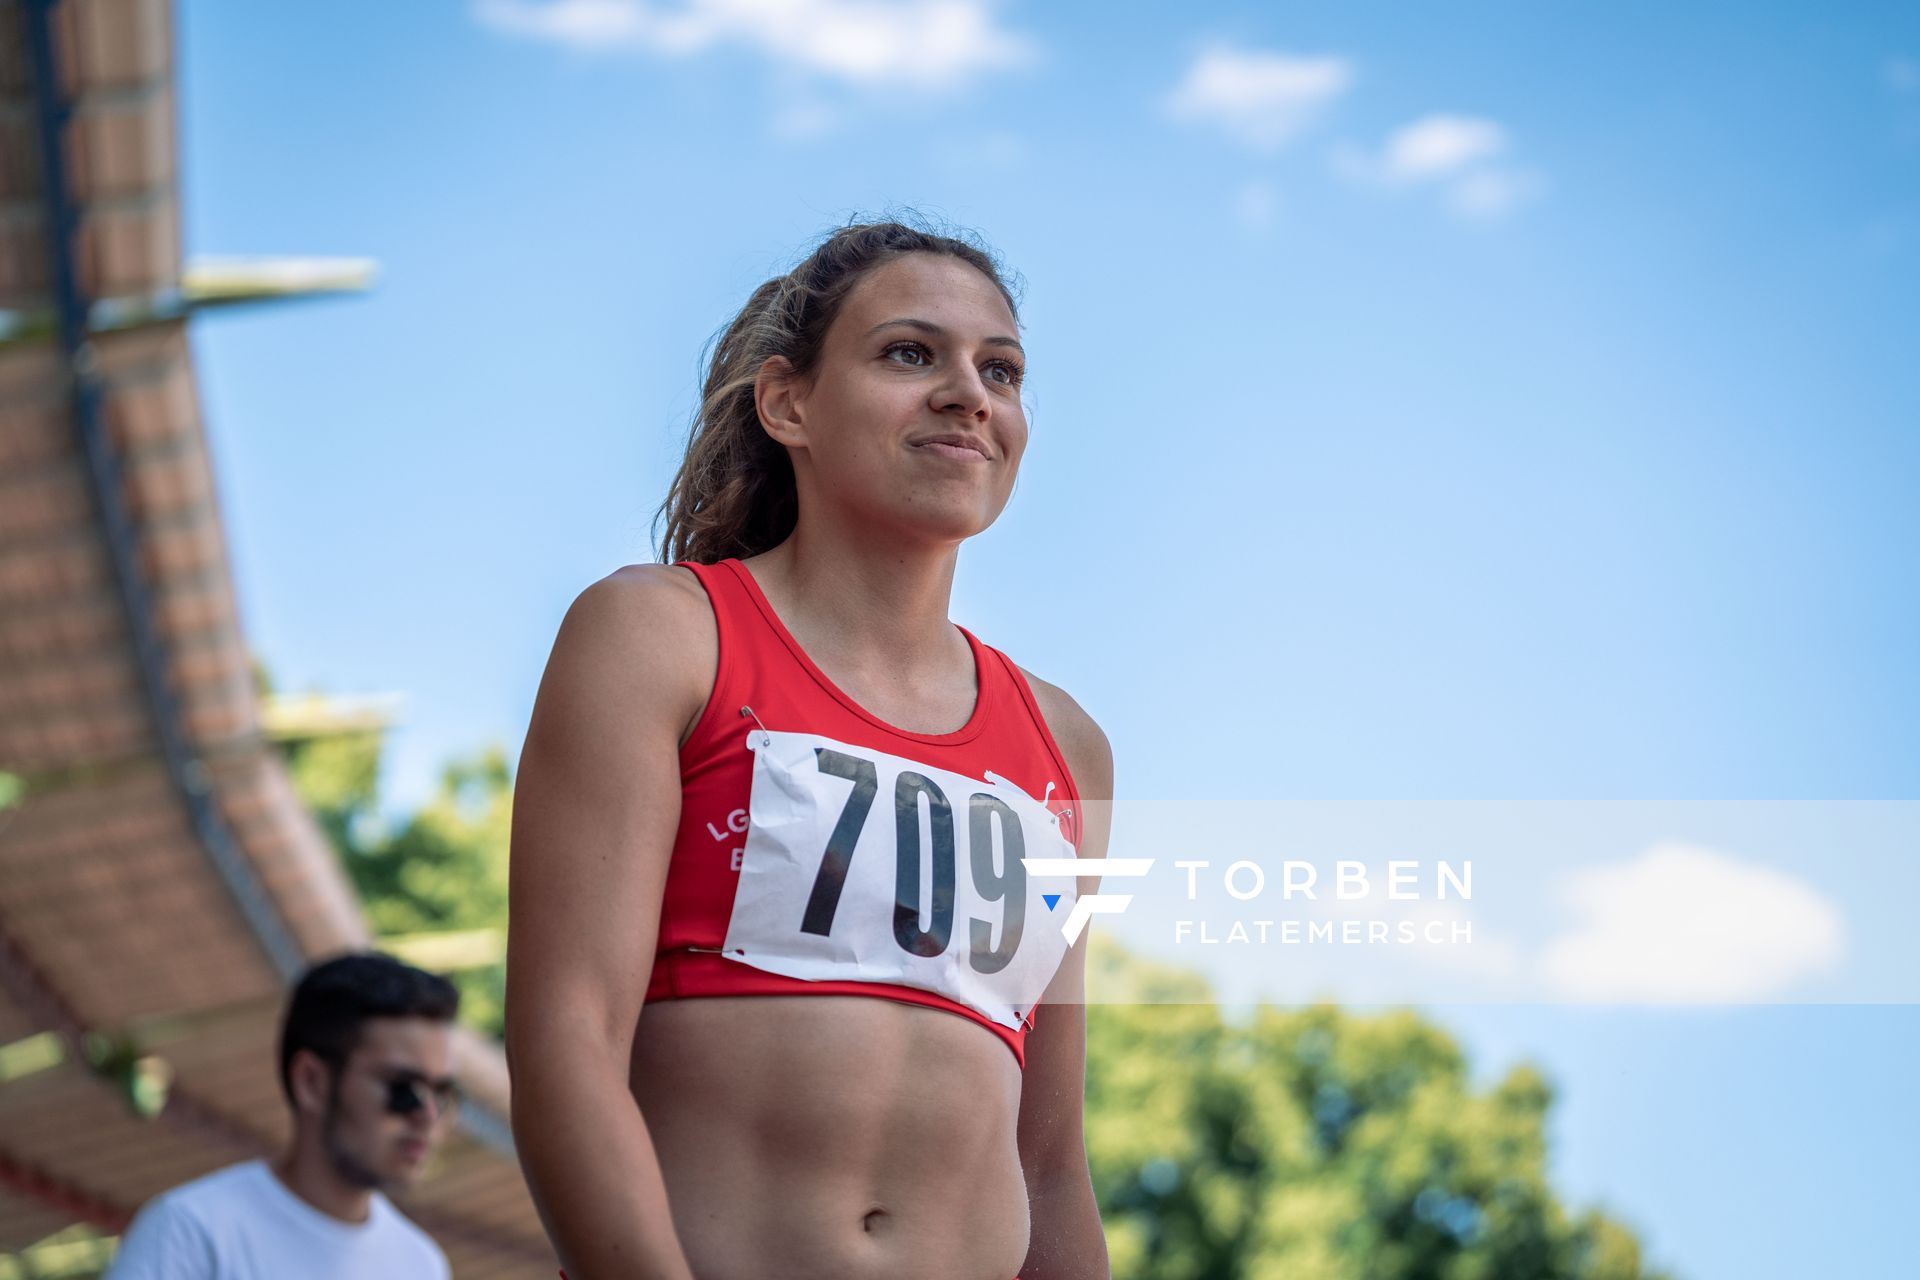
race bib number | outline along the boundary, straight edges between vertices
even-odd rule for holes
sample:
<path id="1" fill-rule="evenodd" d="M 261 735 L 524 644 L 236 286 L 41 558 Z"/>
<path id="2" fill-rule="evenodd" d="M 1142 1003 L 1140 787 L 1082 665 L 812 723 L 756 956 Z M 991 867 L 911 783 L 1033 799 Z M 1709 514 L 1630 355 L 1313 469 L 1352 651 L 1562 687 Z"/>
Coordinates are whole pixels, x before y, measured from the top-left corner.
<path id="1" fill-rule="evenodd" d="M 809 980 L 851 980 L 909 986 L 937 993 L 1015 1029 L 1041 997 L 1068 948 L 1058 921 L 1073 907 L 1076 886 L 1072 876 L 1029 876 L 1022 857 L 1073 858 L 1076 853 L 1043 803 L 990 772 L 983 780 L 813 734 L 752 729 L 747 742 L 755 754 L 746 838 L 733 910 L 723 947 L 728 956 L 766 971 Z"/>

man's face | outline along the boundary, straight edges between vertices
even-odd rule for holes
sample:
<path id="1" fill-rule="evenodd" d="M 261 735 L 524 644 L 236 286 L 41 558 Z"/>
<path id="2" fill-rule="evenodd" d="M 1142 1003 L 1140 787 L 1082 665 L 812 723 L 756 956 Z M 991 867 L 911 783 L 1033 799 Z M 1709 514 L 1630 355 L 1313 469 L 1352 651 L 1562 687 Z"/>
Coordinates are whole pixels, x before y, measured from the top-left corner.
<path id="1" fill-rule="evenodd" d="M 362 1025 L 359 1042 L 334 1078 L 322 1134 L 330 1161 L 344 1180 L 367 1189 L 402 1189 L 414 1182 L 432 1149 L 449 1125 L 435 1088 L 450 1082 L 452 1053 L 450 1025 L 419 1017 L 372 1018 Z"/>

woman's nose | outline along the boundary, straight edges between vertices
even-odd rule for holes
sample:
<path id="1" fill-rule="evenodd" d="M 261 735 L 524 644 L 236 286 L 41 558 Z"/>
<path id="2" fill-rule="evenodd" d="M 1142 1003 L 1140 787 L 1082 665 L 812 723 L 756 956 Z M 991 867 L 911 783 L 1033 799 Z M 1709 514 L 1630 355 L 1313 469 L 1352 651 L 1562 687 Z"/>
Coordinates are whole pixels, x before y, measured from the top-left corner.
<path id="1" fill-rule="evenodd" d="M 985 417 L 991 402 L 984 382 L 976 371 L 969 368 L 954 373 L 937 387 L 932 398 L 933 407 L 941 413 L 959 409 L 970 416 Z"/>

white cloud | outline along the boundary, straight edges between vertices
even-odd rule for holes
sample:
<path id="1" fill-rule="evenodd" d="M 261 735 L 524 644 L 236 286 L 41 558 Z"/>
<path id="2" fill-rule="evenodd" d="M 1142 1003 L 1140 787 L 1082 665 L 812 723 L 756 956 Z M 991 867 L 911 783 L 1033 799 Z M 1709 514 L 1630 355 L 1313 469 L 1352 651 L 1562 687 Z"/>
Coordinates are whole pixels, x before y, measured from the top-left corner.
<path id="1" fill-rule="evenodd" d="M 1275 149 L 1300 134 L 1324 106 L 1345 92 L 1353 79 L 1350 62 L 1333 56 L 1301 56 L 1216 46 L 1203 51 L 1189 68 L 1184 79 L 1166 101 L 1175 118 L 1218 125 L 1243 142 L 1261 149 Z"/>
<path id="2" fill-rule="evenodd" d="M 1432 112 L 1393 131 L 1376 151 L 1341 142 L 1330 155 L 1335 172 L 1357 183 L 1387 188 L 1439 187 L 1446 207 L 1459 218 L 1480 221 L 1496 220 L 1540 196 L 1546 189 L 1546 178 L 1538 172 L 1515 167 L 1506 160 L 1512 142 L 1505 126 L 1486 118 Z"/>
<path id="3" fill-rule="evenodd" d="M 1663 842 L 1627 863 L 1583 869 L 1566 877 L 1561 900 L 1580 918 L 1578 924 L 1546 946 L 1539 957 L 1542 977 L 1558 996 L 1572 1000 L 1680 1003 L 1760 1000 L 1779 994 L 1799 980 L 1836 966 L 1844 950 L 1845 925 L 1838 907 L 1803 879 L 1710 849 Z"/>
<path id="4" fill-rule="evenodd" d="M 1396 130 L 1389 138 L 1382 153 L 1381 170 L 1386 180 L 1404 182 L 1430 181 L 1458 174 L 1477 163 L 1498 156 L 1507 149 L 1507 132 L 1495 121 L 1434 113 Z"/>
<path id="5" fill-rule="evenodd" d="M 553 42 L 584 50 L 647 48 L 683 54 L 703 47 L 717 38 L 716 24 L 696 7 L 674 14 L 658 12 L 640 0 L 476 0 L 474 14 L 483 24 L 505 33 Z"/>
<path id="6" fill-rule="evenodd" d="M 646 51 L 683 57 L 728 41 L 757 46 L 777 63 L 861 86 L 898 85 L 928 88 L 951 88 L 986 72 L 1026 64 L 1036 52 L 1027 38 L 997 25 L 990 0 L 678 0 L 475 0 L 474 13 L 483 24 L 505 33 L 595 52 Z"/>

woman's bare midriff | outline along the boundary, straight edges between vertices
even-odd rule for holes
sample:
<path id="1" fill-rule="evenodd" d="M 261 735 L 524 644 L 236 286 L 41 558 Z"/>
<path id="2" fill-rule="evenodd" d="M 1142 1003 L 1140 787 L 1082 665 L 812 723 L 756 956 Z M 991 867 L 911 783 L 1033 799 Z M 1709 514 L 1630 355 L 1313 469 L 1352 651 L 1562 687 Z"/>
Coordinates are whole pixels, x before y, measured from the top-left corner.
<path id="1" fill-rule="evenodd" d="M 883 999 L 835 996 L 670 999 L 644 1008 L 635 1041 L 630 1084 L 653 1139 L 666 1183 L 676 1230 L 697 1280 L 1010 1280 L 1025 1258 L 1029 1226 L 1026 1189 L 1015 1139 L 1022 1071 L 1004 1042 L 985 1027 L 952 1013 Z"/>

